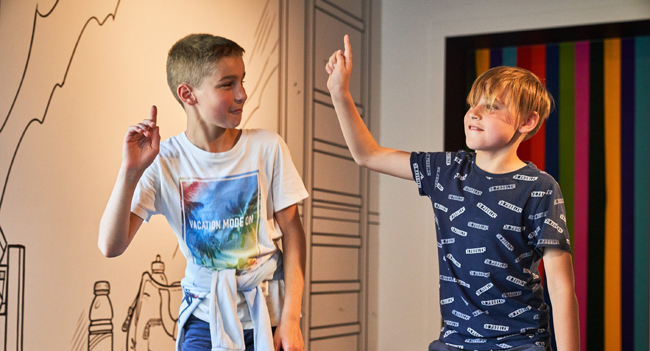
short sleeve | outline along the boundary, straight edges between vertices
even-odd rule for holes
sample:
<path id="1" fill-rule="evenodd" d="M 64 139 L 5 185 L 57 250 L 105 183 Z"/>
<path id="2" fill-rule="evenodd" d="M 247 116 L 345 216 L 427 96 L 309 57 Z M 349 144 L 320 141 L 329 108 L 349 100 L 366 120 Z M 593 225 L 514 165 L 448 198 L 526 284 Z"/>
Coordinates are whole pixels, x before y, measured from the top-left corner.
<path id="1" fill-rule="evenodd" d="M 275 153 L 273 167 L 272 192 L 274 212 L 277 212 L 299 202 L 308 197 L 308 193 L 300 176 L 293 162 L 288 148 L 283 139 L 278 136 L 278 146 Z"/>
<path id="2" fill-rule="evenodd" d="M 159 206 L 160 202 L 159 198 L 160 190 L 159 172 L 157 171 L 159 168 L 159 158 L 156 158 L 152 164 L 145 170 L 137 185 L 132 199 L 131 208 L 131 212 L 135 214 L 146 222 L 148 222 L 153 215 L 160 213 Z"/>
<path id="3" fill-rule="evenodd" d="M 424 181 L 424 169 L 425 159 L 430 160 L 430 154 L 425 152 L 412 152 L 410 160 L 412 175 L 418 187 L 419 194 L 422 196 L 426 196 L 430 194 L 429 190 L 428 183 Z"/>
<path id="4" fill-rule="evenodd" d="M 451 159 L 452 154 L 448 152 L 412 152 L 410 157 L 412 175 L 418 187 L 419 193 L 422 196 L 431 196 L 433 191 L 436 187 L 440 187 L 439 183 L 439 179 L 441 171 L 441 167 L 448 167 L 452 164 L 448 161 Z"/>
<path id="5" fill-rule="evenodd" d="M 570 253 L 571 251 L 569 235 L 566 220 L 567 222 L 564 200 L 559 185 L 553 180 L 546 191 L 546 195 L 540 201 L 535 213 L 529 215 L 529 220 L 532 220 L 532 226 L 535 239 L 535 249 L 542 255 L 545 247 L 553 247 L 561 249 Z"/>

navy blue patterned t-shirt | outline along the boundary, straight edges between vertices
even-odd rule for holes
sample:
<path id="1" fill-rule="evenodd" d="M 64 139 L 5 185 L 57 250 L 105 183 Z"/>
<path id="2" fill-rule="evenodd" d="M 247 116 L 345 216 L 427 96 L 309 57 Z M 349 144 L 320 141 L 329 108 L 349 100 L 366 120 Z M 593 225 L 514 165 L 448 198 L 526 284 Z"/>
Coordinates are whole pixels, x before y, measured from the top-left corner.
<path id="1" fill-rule="evenodd" d="M 433 204 L 436 224 L 440 281 L 440 306 L 444 325 L 439 340 L 453 347 L 475 350 L 505 349 L 531 343 L 546 346 L 550 345 L 549 318 L 549 307 L 544 301 L 538 266 L 545 247 L 555 247 L 570 252 L 563 197 L 558 184 L 553 178 L 530 163 L 515 172 L 500 174 L 487 173 L 476 166 L 474 153 L 460 152 L 412 153 L 410 165 L 421 195 L 429 196 Z"/>

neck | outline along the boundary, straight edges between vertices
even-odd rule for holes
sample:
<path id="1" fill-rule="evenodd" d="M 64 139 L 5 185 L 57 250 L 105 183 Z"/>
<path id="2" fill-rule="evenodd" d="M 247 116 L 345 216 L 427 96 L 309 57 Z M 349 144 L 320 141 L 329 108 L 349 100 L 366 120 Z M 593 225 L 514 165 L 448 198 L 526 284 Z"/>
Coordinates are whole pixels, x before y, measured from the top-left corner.
<path id="1" fill-rule="evenodd" d="M 216 128 L 212 129 L 208 128 L 192 128 L 189 124 L 186 131 L 186 135 L 189 141 L 196 146 L 205 151 L 215 153 L 230 151 L 238 141 L 242 131 L 237 129 Z"/>
<path id="2" fill-rule="evenodd" d="M 522 161 L 521 161 L 514 150 L 512 153 L 498 154 L 487 151 L 476 151 L 476 165 L 481 169 L 489 173 L 496 174 L 502 174 L 512 172 L 517 170 L 527 165 Z"/>
<path id="3" fill-rule="evenodd" d="M 504 147 L 497 150 L 476 150 L 476 165 L 481 169 L 487 172 L 495 174 L 502 174 L 515 171 L 527 165 L 518 157 L 517 152 L 519 146 L 522 141 L 522 136 L 516 134 L 512 139 L 509 144 Z"/>

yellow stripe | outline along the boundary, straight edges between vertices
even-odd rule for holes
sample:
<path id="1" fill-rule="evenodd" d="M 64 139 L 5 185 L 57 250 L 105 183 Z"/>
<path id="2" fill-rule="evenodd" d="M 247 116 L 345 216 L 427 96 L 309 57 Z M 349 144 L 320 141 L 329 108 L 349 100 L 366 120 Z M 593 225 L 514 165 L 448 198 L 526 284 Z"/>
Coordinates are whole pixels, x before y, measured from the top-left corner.
<path id="1" fill-rule="evenodd" d="M 488 49 L 480 49 L 476 50 L 476 74 L 477 78 L 479 76 L 490 68 L 490 50 Z"/>
<path id="2" fill-rule="evenodd" d="M 620 97 L 621 79 L 620 75 L 621 55 L 621 39 L 609 39 L 604 41 L 604 61 L 605 153 L 606 191 L 605 242 L 605 308 L 604 312 L 605 328 L 605 350 L 612 351 L 621 351 L 622 334 L 621 329 L 622 322 L 621 317 L 621 135 L 620 111 L 621 107 Z"/>

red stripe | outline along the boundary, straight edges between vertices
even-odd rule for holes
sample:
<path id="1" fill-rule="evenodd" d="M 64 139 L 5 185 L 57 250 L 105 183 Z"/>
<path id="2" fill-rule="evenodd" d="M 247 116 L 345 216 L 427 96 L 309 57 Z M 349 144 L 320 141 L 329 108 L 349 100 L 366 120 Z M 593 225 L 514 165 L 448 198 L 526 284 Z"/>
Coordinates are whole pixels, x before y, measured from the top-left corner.
<path id="1" fill-rule="evenodd" d="M 517 48 L 517 65 L 518 67 L 530 70 L 532 63 L 532 46 L 522 46 Z M 531 157 L 532 155 L 531 149 L 532 151 L 531 139 L 522 142 L 517 150 L 517 154 L 520 159 L 524 161 L 532 161 Z"/>

